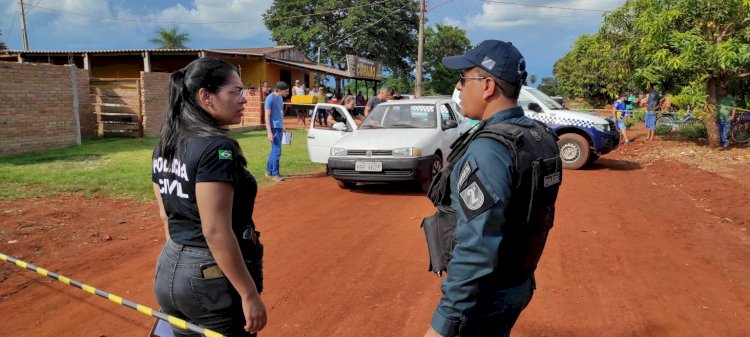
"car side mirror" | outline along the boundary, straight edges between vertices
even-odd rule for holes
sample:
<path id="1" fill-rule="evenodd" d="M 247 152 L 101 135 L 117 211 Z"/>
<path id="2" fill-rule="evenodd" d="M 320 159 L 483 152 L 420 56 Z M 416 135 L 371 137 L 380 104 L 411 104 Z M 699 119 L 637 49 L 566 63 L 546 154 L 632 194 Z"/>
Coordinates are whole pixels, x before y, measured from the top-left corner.
<path id="1" fill-rule="evenodd" d="M 445 120 L 442 122 L 442 126 L 443 130 L 451 129 L 454 128 L 458 127 L 458 123 L 456 121 L 452 120 Z"/>
<path id="2" fill-rule="evenodd" d="M 348 131 L 348 128 L 345 122 L 339 122 L 332 125 L 332 129 L 340 131 Z"/>
<path id="3" fill-rule="evenodd" d="M 532 102 L 528 104 L 528 109 L 538 113 L 542 112 L 542 108 L 541 107 L 538 103 Z"/>

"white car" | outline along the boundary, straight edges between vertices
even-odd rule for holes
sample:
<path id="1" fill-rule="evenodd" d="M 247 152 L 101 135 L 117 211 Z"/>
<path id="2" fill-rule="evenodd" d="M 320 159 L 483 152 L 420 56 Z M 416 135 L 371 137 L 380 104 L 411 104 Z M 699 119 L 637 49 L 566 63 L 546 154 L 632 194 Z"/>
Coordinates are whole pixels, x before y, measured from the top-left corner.
<path id="1" fill-rule="evenodd" d="M 308 154 L 312 162 L 327 164 L 327 174 L 335 179 L 340 187 L 347 189 L 354 187 L 359 182 L 391 182 L 416 181 L 424 191 L 428 189 L 433 176 L 446 164 L 451 145 L 460 135 L 471 127 L 467 119 L 460 115 L 460 106 L 449 97 L 426 97 L 416 99 L 381 102 L 358 126 L 343 106 L 331 104 L 317 104 L 315 109 L 335 109 L 346 118 L 346 123 L 336 123 L 330 128 L 321 128 L 311 124 L 307 136 Z"/>

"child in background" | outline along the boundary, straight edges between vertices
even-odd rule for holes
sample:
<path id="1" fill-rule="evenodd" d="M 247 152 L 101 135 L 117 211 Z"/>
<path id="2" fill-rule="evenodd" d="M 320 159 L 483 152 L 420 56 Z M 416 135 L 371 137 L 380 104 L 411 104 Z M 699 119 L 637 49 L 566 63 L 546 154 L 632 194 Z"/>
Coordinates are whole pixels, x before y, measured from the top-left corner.
<path id="1" fill-rule="evenodd" d="M 619 99 L 613 104 L 614 108 L 613 115 L 613 119 L 615 119 L 617 127 L 621 134 L 625 145 L 633 143 L 627 138 L 626 128 L 625 124 L 623 120 L 624 116 L 627 116 L 627 112 L 626 95 L 620 95 Z"/>

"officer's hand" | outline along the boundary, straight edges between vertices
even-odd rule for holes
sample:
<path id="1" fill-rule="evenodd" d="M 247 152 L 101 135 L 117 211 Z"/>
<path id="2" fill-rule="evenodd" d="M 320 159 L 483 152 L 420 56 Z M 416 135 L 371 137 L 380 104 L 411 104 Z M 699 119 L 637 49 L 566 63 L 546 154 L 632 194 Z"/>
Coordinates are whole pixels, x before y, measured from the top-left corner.
<path id="1" fill-rule="evenodd" d="M 444 337 L 441 335 L 437 332 L 431 327 L 426 331 L 426 332 L 423 337 Z"/>
<path id="2" fill-rule="evenodd" d="M 267 322 L 266 309 L 264 304 L 259 295 L 255 295 L 247 299 L 242 300 L 243 311 L 246 321 L 244 329 L 248 332 L 255 333 L 263 329 Z"/>

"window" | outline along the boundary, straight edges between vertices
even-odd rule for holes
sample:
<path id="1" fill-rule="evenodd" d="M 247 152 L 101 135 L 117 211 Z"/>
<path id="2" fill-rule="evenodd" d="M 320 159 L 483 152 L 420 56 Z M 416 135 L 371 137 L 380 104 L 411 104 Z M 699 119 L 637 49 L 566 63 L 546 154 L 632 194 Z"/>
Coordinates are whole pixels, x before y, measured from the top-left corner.
<path id="1" fill-rule="evenodd" d="M 527 94 L 522 91 L 520 94 L 517 102 L 518 106 L 522 107 L 525 110 L 529 110 L 528 105 L 530 103 L 534 101 L 527 95 Z"/>
<path id="2" fill-rule="evenodd" d="M 439 106 L 440 116 L 441 116 L 441 120 L 445 121 L 446 120 L 450 120 L 457 121 L 457 120 L 449 104 L 443 104 Z"/>

